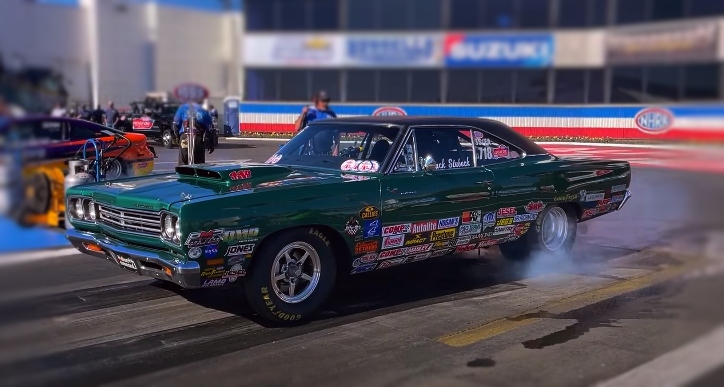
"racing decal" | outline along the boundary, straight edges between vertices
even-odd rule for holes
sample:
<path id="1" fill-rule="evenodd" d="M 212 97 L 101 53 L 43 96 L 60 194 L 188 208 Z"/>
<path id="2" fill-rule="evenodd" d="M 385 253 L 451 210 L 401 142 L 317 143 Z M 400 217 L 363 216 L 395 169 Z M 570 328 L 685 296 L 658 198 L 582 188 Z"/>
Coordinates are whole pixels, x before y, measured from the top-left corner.
<path id="1" fill-rule="evenodd" d="M 469 157 L 466 157 L 463 161 L 460 157 L 456 160 L 451 158 L 447 160 L 443 160 L 439 163 L 437 163 L 437 169 L 442 170 L 449 169 L 468 168 L 472 166 L 471 162 Z"/>
<path id="2" fill-rule="evenodd" d="M 208 279 L 203 282 L 201 286 L 202 288 L 211 287 L 216 287 L 225 285 L 227 283 L 227 279 L 223 278 L 218 278 L 216 279 Z"/>
<path id="3" fill-rule="evenodd" d="M 189 249 L 188 253 L 188 257 L 191 259 L 195 259 L 199 258 L 202 254 L 202 250 L 198 247 L 193 247 Z"/>
<path id="4" fill-rule="evenodd" d="M 513 223 L 514 218 L 501 218 L 496 222 L 496 226 L 502 226 L 509 225 Z"/>
<path id="5" fill-rule="evenodd" d="M 414 237 L 411 238 L 405 241 L 404 245 L 407 246 L 419 244 L 426 242 L 428 238 L 427 237 L 423 237 L 422 234 L 414 234 Z"/>
<path id="6" fill-rule="evenodd" d="M 132 121 L 132 129 L 137 130 L 147 130 L 152 128 L 154 123 L 154 121 L 151 117 L 143 116 L 145 117 L 135 118 Z"/>
<path id="7" fill-rule="evenodd" d="M 464 211 L 462 215 L 462 224 L 476 223 L 480 223 L 481 221 L 481 213 L 483 213 L 479 210 L 474 210 L 476 211 Z"/>
<path id="8" fill-rule="evenodd" d="M 378 217 L 379 217 L 380 213 L 379 209 L 373 206 L 367 206 L 361 210 L 359 214 L 359 217 L 364 220 L 374 219 Z"/>
<path id="9" fill-rule="evenodd" d="M 495 225 L 496 221 L 496 214 L 493 212 L 488 212 L 483 218 L 483 227 L 485 228 L 492 227 Z"/>
<path id="10" fill-rule="evenodd" d="M 217 256 L 219 251 L 218 250 L 218 245 L 212 245 L 208 246 L 203 247 L 203 254 L 204 258 L 213 258 Z"/>
<path id="11" fill-rule="evenodd" d="M 360 242 L 355 245 L 355 254 L 359 254 L 376 251 L 378 248 L 378 241 L 374 240 L 376 241 L 370 241 Z"/>
<path id="12" fill-rule="evenodd" d="M 474 139 L 474 145 L 478 146 L 482 146 L 486 147 L 491 145 L 491 140 L 487 138 L 485 138 L 482 132 L 477 131 L 473 131 Z"/>
<path id="13" fill-rule="evenodd" d="M 228 230 L 224 232 L 223 237 L 223 242 L 230 244 L 236 244 L 244 242 L 253 242 L 258 240 L 259 228 L 255 227 L 256 228 L 246 228 L 238 230 Z"/>
<path id="14" fill-rule="evenodd" d="M 612 196 L 611 201 L 611 203 L 619 203 L 623 201 L 624 197 L 623 193 L 618 195 L 616 195 Z"/>
<path id="15" fill-rule="evenodd" d="M 423 260 L 430 258 L 432 253 L 422 253 L 424 254 L 419 254 L 408 257 L 406 259 L 404 263 L 406 264 Z"/>
<path id="16" fill-rule="evenodd" d="M 225 272 L 222 278 L 224 279 L 228 279 L 229 282 L 234 282 L 240 277 L 242 277 L 246 275 L 246 270 L 242 268 L 242 266 L 237 264 L 237 265 L 232 266 L 229 270 L 225 271 Z"/>
<path id="17" fill-rule="evenodd" d="M 252 185 L 251 182 L 247 182 L 240 184 L 230 187 L 230 191 L 232 192 L 236 192 L 246 190 L 251 189 Z"/>
<path id="18" fill-rule="evenodd" d="M 395 248 L 397 249 L 388 250 L 380 252 L 378 257 L 380 261 L 381 260 L 397 257 L 401 256 L 405 254 L 405 249 L 403 248 Z"/>
<path id="19" fill-rule="evenodd" d="M 383 269 L 403 264 L 406 258 L 404 257 L 399 257 L 401 258 L 397 258 L 381 262 L 377 268 L 379 271 L 379 269 Z"/>
<path id="20" fill-rule="evenodd" d="M 497 244 L 499 241 L 495 239 L 485 239 L 487 240 L 480 241 L 477 246 L 479 248 L 486 248 Z"/>
<path id="21" fill-rule="evenodd" d="M 210 266 L 217 265 L 223 265 L 224 263 L 224 259 L 222 258 L 218 258 L 220 259 L 211 259 L 206 261 L 206 265 Z"/>
<path id="22" fill-rule="evenodd" d="M 502 144 L 492 149 L 492 153 L 493 159 L 508 158 L 510 158 L 510 152 L 508 147 Z"/>
<path id="23" fill-rule="evenodd" d="M 116 255 L 117 260 L 120 266 L 130 269 L 134 271 L 138 270 L 138 268 L 136 264 L 133 259 L 119 255 Z"/>
<path id="24" fill-rule="evenodd" d="M 269 295 L 268 287 L 261 287 L 260 290 L 266 306 L 272 314 L 281 320 L 290 321 L 300 320 L 303 317 L 299 314 L 294 315 L 285 313 L 278 309 Z"/>
<path id="25" fill-rule="evenodd" d="M 584 200 L 586 202 L 596 201 L 603 200 L 605 197 L 605 193 L 598 193 L 594 194 L 586 194 Z"/>
<path id="26" fill-rule="evenodd" d="M 229 175 L 230 180 L 239 180 L 250 179 L 252 176 L 252 171 L 250 170 L 240 170 L 236 171 L 232 171 Z"/>
<path id="27" fill-rule="evenodd" d="M 530 202 L 524 207 L 526 212 L 531 213 L 537 213 L 541 212 L 544 208 L 545 206 L 543 202 L 539 200 L 540 201 L 532 201 Z"/>
<path id="28" fill-rule="evenodd" d="M 530 214 L 525 214 L 515 215 L 513 219 L 515 223 L 528 222 L 533 221 L 537 219 L 537 213 L 528 213 Z"/>
<path id="29" fill-rule="evenodd" d="M 459 231 L 459 235 L 462 236 L 480 233 L 481 231 L 481 224 L 477 223 L 479 224 L 471 224 L 461 225 Z"/>
<path id="30" fill-rule="evenodd" d="M 376 268 L 377 264 L 376 262 L 372 263 L 371 263 L 360 265 L 354 268 L 351 272 L 351 274 L 356 274 L 368 272 L 373 270 Z"/>
<path id="31" fill-rule="evenodd" d="M 430 251 L 432 247 L 432 243 L 428 243 L 428 244 L 421 245 L 409 247 L 406 249 L 405 253 L 409 255 L 421 253 Z"/>
<path id="32" fill-rule="evenodd" d="M 349 159 L 342 163 L 340 167 L 342 171 L 370 172 L 376 172 L 380 169 L 380 165 L 377 161 L 371 160 L 357 160 Z"/>
<path id="33" fill-rule="evenodd" d="M 454 247 L 456 241 L 453 239 L 449 240 L 440 240 L 435 242 L 434 241 L 433 248 L 437 249 L 438 248 L 447 248 Z"/>
<path id="34" fill-rule="evenodd" d="M 411 233 L 411 223 L 402 224 L 386 226 L 382 227 L 382 236 L 388 236 L 402 234 Z"/>
<path id="35" fill-rule="evenodd" d="M 224 274 L 224 268 L 222 267 L 210 267 L 212 268 L 207 268 L 202 271 L 200 275 L 201 278 L 219 278 L 223 276 Z"/>
<path id="36" fill-rule="evenodd" d="M 465 244 L 467 245 L 462 245 L 457 247 L 455 250 L 455 254 L 471 251 L 477 248 L 477 244 Z"/>
<path id="37" fill-rule="evenodd" d="M 321 232 L 314 228 L 310 228 L 309 234 L 315 235 L 316 236 L 322 240 L 327 246 L 330 246 L 330 243 L 327 237 Z"/>
<path id="38" fill-rule="evenodd" d="M 516 208 L 514 207 L 505 207 L 507 208 L 502 208 L 498 209 L 497 214 L 497 218 L 511 217 L 517 214 Z"/>
<path id="39" fill-rule="evenodd" d="M 565 194 L 567 195 L 558 196 L 553 199 L 556 202 L 566 202 L 578 199 L 579 197 L 579 195 L 575 194 Z"/>
<path id="40" fill-rule="evenodd" d="M 579 191 L 579 200 L 581 201 L 585 201 L 586 196 L 587 192 L 586 190 L 583 190 Z"/>
<path id="41" fill-rule="evenodd" d="M 356 170 L 357 166 L 363 161 L 359 160 L 358 160 L 351 159 L 347 160 L 341 164 L 340 169 L 343 171 L 352 171 Z"/>
<path id="42" fill-rule="evenodd" d="M 423 222 L 413 223 L 411 226 L 411 233 L 421 233 L 433 231 L 437 230 L 438 225 L 438 221 L 427 221 Z"/>
<path id="43" fill-rule="evenodd" d="M 360 261 L 360 262 L 364 264 L 374 262 L 377 260 L 378 256 L 378 254 L 376 253 L 368 253 L 358 258 Z"/>
<path id="44" fill-rule="evenodd" d="M 233 266 L 237 264 L 245 265 L 244 264 L 246 258 L 242 256 L 234 256 L 230 258 L 229 258 L 227 263 L 229 266 Z"/>
<path id="45" fill-rule="evenodd" d="M 352 217 L 351 216 L 345 226 L 345 231 L 348 235 L 353 236 L 357 234 L 361 229 L 361 227 L 359 223 L 356 218 Z"/>
<path id="46" fill-rule="evenodd" d="M 472 238 L 468 237 L 466 238 L 458 238 L 456 242 L 456 246 L 460 246 L 463 245 L 470 243 L 471 239 Z"/>
<path id="47" fill-rule="evenodd" d="M 391 236 L 383 237 L 382 246 L 382 250 L 403 246 L 404 242 L 404 235 L 394 235 L 396 236 Z"/>
<path id="48" fill-rule="evenodd" d="M 224 229 L 217 229 L 213 230 L 196 232 L 191 232 L 187 238 L 185 245 L 191 247 L 199 247 L 221 243 L 223 239 Z"/>
<path id="49" fill-rule="evenodd" d="M 273 154 L 269 159 L 264 162 L 267 164 L 275 164 L 279 162 L 282 157 L 282 155 L 277 154 Z"/>
<path id="50" fill-rule="evenodd" d="M 520 224 L 516 225 L 513 229 L 513 234 L 518 237 L 522 236 L 524 234 L 528 231 L 530 227 L 530 223 L 525 223 L 527 224 Z"/>
<path id="51" fill-rule="evenodd" d="M 626 184 L 622 184 L 618 185 L 615 185 L 611 187 L 611 193 L 621 192 L 626 190 L 627 186 Z"/>
<path id="52" fill-rule="evenodd" d="M 229 246 L 225 255 L 228 256 L 236 256 L 245 255 L 253 253 L 253 252 L 255 245 L 253 244 L 244 244 L 246 245 Z"/>
<path id="53" fill-rule="evenodd" d="M 442 240 L 454 238 L 456 235 L 456 229 L 454 228 L 449 228 L 451 229 L 440 230 L 431 232 L 430 236 L 430 240 L 431 242 L 440 241 Z"/>
<path id="54" fill-rule="evenodd" d="M 457 227 L 459 223 L 460 217 L 453 217 L 449 218 L 441 219 L 438 222 L 438 227 L 439 229 L 443 229 L 453 227 Z"/>
<path id="55" fill-rule="evenodd" d="M 376 219 L 374 220 L 364 221 L 363 238 L 366 239 L 377 237 L 381 235 L 380 219 Z"/>
<path id="56" fill-rule="evenodd" d="M 515 226 L 511 225 L 507 225 L 509 226 L 505 226 L 495 227 L 495 228 L 493 232 L 493 235 L 498 235 L 509 234 L 513 232 Z"/>
<path id="57" fill-rule="evenodd" d="M 452 249 L 448 248 L 449 249 L 438 250 L 431 253 L 430 258 L 432 258 L 444 256 L 453 252 L 456 249 Z"/>

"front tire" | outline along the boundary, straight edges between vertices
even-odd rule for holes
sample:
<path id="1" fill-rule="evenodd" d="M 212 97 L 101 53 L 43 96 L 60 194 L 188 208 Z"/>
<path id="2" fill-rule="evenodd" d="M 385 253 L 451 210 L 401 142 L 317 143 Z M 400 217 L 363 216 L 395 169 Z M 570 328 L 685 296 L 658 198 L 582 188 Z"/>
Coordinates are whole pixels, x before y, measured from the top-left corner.
<path id="1" fill-rule="evenodd" d="M 336 277 L 336 261 L 331 244 L 331 238 L 316 228 L 305 228 L 286 232 L 275 238 L 273 242 L 265 244 L 254 256 L 254 266 L 250 277 L 245 280 L 245 293 L 251 307 L 260 317 L 277 324 L 287 324 L 310 318 L 319 308 L 332 291 Z"/>
<path id="2" fill-rule="evenodd" d="M 172 149 L 174 144 L 174 139 L 172 131 L 169 129 L 167 129 L 163 131 L 162 136 L 162 142 L 163 146 L 167 149 Z"/>
<path id="3" fill-rule="evenodd" d="M 526 261 L 539 254 L 561 257 L 567 255 L 573 247 L 577 232 L 577 218 L 573 209 L 567 206 L 550 205 L 541 212 L 526 234 L 519 239 L 499 246 L 501 252 L 506 259 L 517 261 Z"/>

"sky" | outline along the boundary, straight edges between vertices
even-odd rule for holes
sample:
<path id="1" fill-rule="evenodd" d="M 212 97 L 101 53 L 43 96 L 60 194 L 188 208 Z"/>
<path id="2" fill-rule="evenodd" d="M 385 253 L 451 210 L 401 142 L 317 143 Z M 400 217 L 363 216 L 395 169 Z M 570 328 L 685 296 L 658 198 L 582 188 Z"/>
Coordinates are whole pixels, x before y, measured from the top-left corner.
<path id="1" fill-rule="evenodd" d="M 196 9 L 208 11 L 222 11 L 222 2 L 218 0 L 155 0 L 160 4 L 165 5 Z M 35 0 L 41 3 L 56 4 L 74 6 L 78 5 L 80 0 Z M 241 9 L 241 4 L 243 0 L 231 0 L 234 9 Z M 154 0 L 127 0 L 125 1 L 139 2 L 152 1 Z M 101 1 L 111 1 L 109 0 L 98 0 Z"/>

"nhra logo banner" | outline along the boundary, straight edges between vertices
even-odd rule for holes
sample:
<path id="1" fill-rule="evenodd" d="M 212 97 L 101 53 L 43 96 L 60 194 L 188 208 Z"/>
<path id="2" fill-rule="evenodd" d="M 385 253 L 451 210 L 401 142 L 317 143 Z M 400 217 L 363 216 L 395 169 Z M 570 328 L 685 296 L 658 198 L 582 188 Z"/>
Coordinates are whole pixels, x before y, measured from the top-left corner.
<path id="1" fill-rule="evenodd" d="M 554 53 L 554 37 L 550 34 L 500 35 L 449 34 L 445 37 L 444 48 L 446 67 L 546 67 L 551 65 Z"/>

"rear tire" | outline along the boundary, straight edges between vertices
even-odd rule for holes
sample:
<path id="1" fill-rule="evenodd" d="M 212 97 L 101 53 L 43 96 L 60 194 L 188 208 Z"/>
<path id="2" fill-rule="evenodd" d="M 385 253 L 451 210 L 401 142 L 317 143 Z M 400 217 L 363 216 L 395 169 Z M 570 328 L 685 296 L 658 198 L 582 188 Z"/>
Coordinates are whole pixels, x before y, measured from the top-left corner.
<path id="1" fill-rule="evenodd" d="M 304 228 L 285 232 L 263 245 L 261 249 L 254 254 L 251 275 L 245 281 L 245 293 L 251 307 L 262 318 L 276 324 L 289 324 L 308 319 L 316 312 L 332 291 L 336 278 L 336 259 L 332 248 L 330 236 L 315 228 Z"/>
<path id="2" fill-rule="evenodd" d="M 25 183 L 25 200 L 24 207 L 28 214 L 40 215 L 44 214 L 49 210 L 52 193 L 51 190 L 51 184 L 48 176 L 43 173 L 35 173 L 28 178 Z"/>
<path id="3" fill-rule="evenodd" d="M 573 247 L 577 232 L 577 218 L 575 213 L 571 208 L 566 206 L 550 205 L 542 211 L 527 233 L 517 240 L 503 244 L 499 246 L 501 252 L 506 259 L 517 261 L 528 261 L 534 256 L 540 254 L 558 257 L 567 255 Z"/>
<path id="4" fill-rule="evenodd" d="M 174 137 L 172 131 L 169 129 L 167 129 L 162 132 L 162 142 L 163 146 L 167 149 L 172 149 L 174 145 Z"/>

